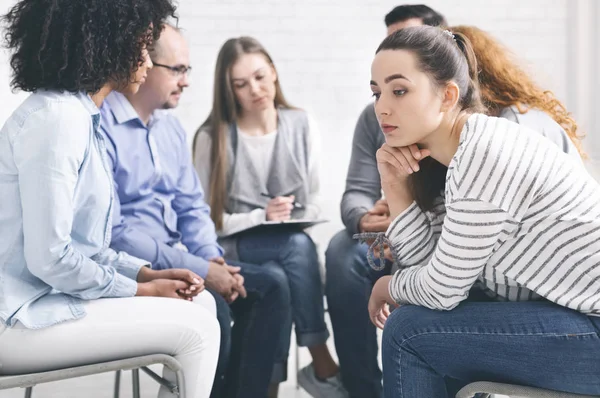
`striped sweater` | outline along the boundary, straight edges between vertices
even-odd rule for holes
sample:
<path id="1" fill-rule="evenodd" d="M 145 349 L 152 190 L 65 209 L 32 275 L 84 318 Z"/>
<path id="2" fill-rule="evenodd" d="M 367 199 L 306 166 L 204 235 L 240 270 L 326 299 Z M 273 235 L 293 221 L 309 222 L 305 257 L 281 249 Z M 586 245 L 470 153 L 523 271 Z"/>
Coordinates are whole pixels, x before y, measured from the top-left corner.
<path id="1" fill-rule="evenodd" d="M 506 120 L 476 114 L 470 116 L 461 133 L 458 149 L 448 168 L 444 199 L 439 200 L 432 211 L 422 212 L 415 202 L 392 222 L 386 234 L 402 267 L 394 275 L 389 286 L 390 296 L 400 304 L 409 303 L 442 310 L 450 310 L 466 298 L 472 285 L 478 285 L 490 295 L 501 300 L 520 301 L 545 298 L 563 306 L 592 315 L 600 315 L 600 186 L 575 159 L 565 154 L 553 143 L 532 130 Z"/>

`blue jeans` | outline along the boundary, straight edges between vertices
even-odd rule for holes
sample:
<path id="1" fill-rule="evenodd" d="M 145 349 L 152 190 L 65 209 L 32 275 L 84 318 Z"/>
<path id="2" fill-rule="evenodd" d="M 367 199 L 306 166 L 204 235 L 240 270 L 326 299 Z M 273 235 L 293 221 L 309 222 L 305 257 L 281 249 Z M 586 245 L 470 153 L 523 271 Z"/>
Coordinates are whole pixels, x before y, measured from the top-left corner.
<path id="1" fill-rule="evenodd" d="M 310 347 L 316 345 L 325 343 L 329 336 L 324 316 L 323 291 L 316 248 L 311 238 L 303 232 L 295 230 L 284 230 L 270 231 L 266 230 L 240 235 L 237 247 L 240 260 L 260 265 L 278 275 L 279 279 L 288 287 L 291 305 L 291 311 L 288 325 L 280 324 L 279 326 L 287 337 L 281 343 L 279 354 L 282 361 L 287 361 L 290 343 L 291 321 L 295 324 L 295 328 L 298 345 Z"/>
<path id="2" fill-rule="evenodd" d="M 286 321 L 290 313 L 288 287 L 281 282 L 278 274 L 264 267 L 251 264 L 228 261 L 228 264 L 241 267 L 241 272 L 248 295 L 246 299 L 239 298 L 230 305 L 219 295 L 212 292 L 217 304 L 217 316 L 221 329 L 221 349 L 216 376 L 211 397 L 244 398 L 266 398 L 275 363 L 278 361 L 279 343 L 285 334 L 281 327 Z"/>
<path id="3" fill-rule="evenodd" d="M 383 335 L 384 396 L 389 398 L 452 397 L 447 384 L 449 378 L 464 385 L 476 381 L 487 381 L 508 383 L 581 394 L 600 395 L 600 318 L 588 316 L 546 301 L 532 302 L 464 302 L 453 310 L 442 312 L 411 305 L 402 306 L 392 312 L 386 323 Z"/>
<path id="4" fill-rule="evenodd" d="M 382 374 L 377 361 L 378 349 L 376 329 L 369 319 L 368 310 L 368 302 L 374 281 L 385 273 L 372 271 L 367 262 L 366 255 L 368 246 L 353 239 L 351 235 L 346 229 L 336 234 L 330 242 L 326 252 L 326 294 L 333 330 L 335 346 L 338 355 L 341 375 L 343 383 L 352 398 L 380 398 L 382 394 Z"/>

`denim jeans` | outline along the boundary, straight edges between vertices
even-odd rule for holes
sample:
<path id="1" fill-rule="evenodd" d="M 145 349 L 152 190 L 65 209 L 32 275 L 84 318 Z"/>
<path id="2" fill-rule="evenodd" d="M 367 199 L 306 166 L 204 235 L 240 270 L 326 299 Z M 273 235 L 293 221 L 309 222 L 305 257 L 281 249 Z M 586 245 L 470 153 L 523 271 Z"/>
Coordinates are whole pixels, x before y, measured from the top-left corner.
<path id="1" fill-rule="evenodd" d="M 354 240 L 346 229 L 336 234 L 331 241 L 326 252 L 326 293 L 329 311 L 332 323 L 335 344 L 343 383 L 352 398 L 380 398 L 382 394 L 382 374 L 377 361 L 378 349 L 376 329 L 369 319 L 368 310 L 368 302 L 374 281 L 384 274 L 384 272 L 377 273 L 370 268 L 366 260 L 367 245 Z"/>
<path id="2" fill-rule="evenodd" d="M 412 305 L 402 306 L 393 311 L 385 325 L 382 342 L 384 378 L 384 396 L 389 398 L 454 397 L 448 392 L 447 383 L 448 378 L 467 384 L 476 381 L 489 381 L 515 384 L 581 394 L 600 395 L 600 318 L 585 315 L 547 301 L 531 302 L 464 302 L 451 311 L 440 312 Z"/>
<path id="3" fill-rule="evenodd" d="M 288 287 L 281 282 L 278 274 L 267 268 L 251 264 L 228 261 L 228 264 L 241 267 L 241 272 L 248 295 L 246 299 L 239 298 L 229 306 L 219 294 L 214 294 L 217 308 L 217 316 L 221 329 L 221 353 L 211 397 L 244 398 L 265 398 L 280 348 L 278 342 L 282 340 L 286 332 L 280 326 L 286 322 L 290 312 Z"/>
<path id="4" fill-rule="evenodd" d="M 325 343 L 329 336 L 324 316 L 323 291 L 316 248 L 311 238 L 303 232 L 295 230 L 281 230 L 275 231 L 261 231 L 241 235 L 238 240 L 238 252 L 240 260 L 262 265 L 266 269 L 278 274 L 280 278 L 288 287 L 291 303 L 290 319 L 288 325 L 280 324 L 281 330 L 286 330 L 286 338 L 280 342 L 279 359 L 287 362 L 290 343 L 291 321 L 295 324 L 295 328 L 298 345 L 308 347 Z"/>

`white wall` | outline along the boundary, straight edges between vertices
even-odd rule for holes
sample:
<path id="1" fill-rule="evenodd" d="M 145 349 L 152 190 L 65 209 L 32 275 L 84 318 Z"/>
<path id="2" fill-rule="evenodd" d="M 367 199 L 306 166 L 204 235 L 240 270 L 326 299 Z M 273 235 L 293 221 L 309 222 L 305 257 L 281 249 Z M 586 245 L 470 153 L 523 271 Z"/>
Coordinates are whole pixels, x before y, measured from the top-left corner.
<path id="1" fill-rule="evenodd" d="M 192 49 L 192 85 L 185 93 L 177 113 L 191 136 L 209 112 L 213 70 L 218 49 L 227 38 L 242 35 L 254 36 L 266 46 L 276 63 L 285 94 L 293 104 L 311 111 L 320 126 L 324 151 L 322 186 L 326 214 L 333 222 L 315 231 L 323 241 L 340 228 L 339 203 L 343 191 L 354 125 L 360 112 L 370 100 L 370 64 L 375 48 L 385 35 L 383 16 L 401 1 L 394 0 L 179 0 L 180 26 L 184 28 Z M 583 109 L 588 136 L 594 138 L 591 127 L 600 120 L 591 116 L 590 93 L 581 96 L 580 91 L 592 83 L 585 80 L 575 87 L 571 78 L 575 65 L 587 62 L 588 75 L 592 78 L 597 56 L 582 56 L 593 45 L 584 43 L 577 49 L 572 42 L 574 38 L 599 33 L 589 24 L 589 30 L 575 31 L 573 27 L 589 16 L 590 11 L 599 12 L 594 0 L 430 0 L 425 3 L 445 14 L 451 24 L 474 24 L 492 33 L 517 53 L 543 86 L 553 90 L 579 118 L 576 107 Z M 4 121 L 20 100 L 10 93 L 7 62 L 5 54 L 0 61 L 0 122 Z M 6 10 L 13 0 L 0 0 L 0 11 Z M 593 154 L 600 153 L 600 141 L 597 146 Z"/>

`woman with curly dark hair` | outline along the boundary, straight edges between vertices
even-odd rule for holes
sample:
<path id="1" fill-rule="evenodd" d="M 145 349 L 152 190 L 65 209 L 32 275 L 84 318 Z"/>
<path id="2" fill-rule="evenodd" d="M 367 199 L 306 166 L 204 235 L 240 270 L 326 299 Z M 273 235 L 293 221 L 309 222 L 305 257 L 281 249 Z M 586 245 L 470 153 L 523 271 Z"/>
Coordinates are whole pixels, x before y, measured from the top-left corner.
<path id="1" fill-rule="evenodd" d="M 2 195 L 0 215 L 0 374 L 7 375 L 43 371 L 153 353 L 166 353 L 174 356 L 183 366 L 186 395 L 192 397 L 209 397 L 216 365 L 219 343 L 219 326 L 210 309 L 187 302 L 205 296 L 202 279 L 188 270 L 153 271 L 140 259 L 109 249 L 113 200 L 111 172 L 106 166 L 104 141 L 99 130 L 99 106 L 112 90 L 134 94 L 144 81 L 147 70 L 153 66 L 146 49 L 158 36 L 167 17 L 174 16 L 175 9 L 169 0 L 21 0 L 4 17 L 7 47 L 12 50 L 13 88 L 32 92 L 7 121 L 0 133 L 0 191 Z M 167 389 L 161 389 L 159 397 L 171 396 Z M 165 370 L 166 378 L 175 378 L 171 371 Z"/>

